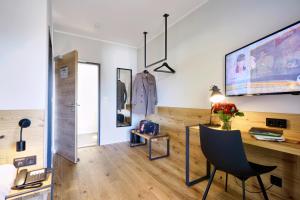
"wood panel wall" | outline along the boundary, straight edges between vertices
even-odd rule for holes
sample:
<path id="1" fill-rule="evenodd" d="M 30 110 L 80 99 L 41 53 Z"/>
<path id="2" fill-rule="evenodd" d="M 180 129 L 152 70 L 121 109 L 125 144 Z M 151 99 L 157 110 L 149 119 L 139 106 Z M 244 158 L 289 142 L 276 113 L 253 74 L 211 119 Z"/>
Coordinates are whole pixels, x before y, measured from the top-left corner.
<path id="1" fill-rule="evenodd" d="M 246 152 L 249 160 L 262 164 L 269 165 L 274 165 L 279 166 L 271 174 L 281 177 L 283 181 L 283 187 L 281 188 L 274 186 L 268 191 L 270 199 L 300 199 L 300 190 L 298 189 L 300 185 L 300 158 L 295 156 L 249 145 L 245 145 Z M 185 126 L 193 125 L 201 123 L 207 123 L 209 119 L 209 110 L 205 109 L 176 108 L 172 107 L 158 107 L 157 114 L 147 117 L 151 120 L 159 123 L 161 127 L 161 131 L 169 134 L 171 139 L 171 159 L 178 163 L 178 168 L 185 168 Z M 280 118 L 288 119 L 288 128 L 284 130 L 284 133 L 290 137 L 300 138 L 300 115 L 290 114 L 267 113 L 253 112 L 245 112 L 245 117 L 241 118 L 235 118 L 232 125 L 233 129 L 240 129 L 247 132 L 252 127 L 265 127 L 265 117 Z M 200 150 L 200 144 L 199 133 L 192 130 L 190 140 L 191 176 L 194 178 L 205 174 L 205 159 Z M 248 190 L 255 191 L 259 190 L 259 189 L 256 179 L 252 178 L 246 182 Z M 230 176 L 229 179 L 229 192 L 231 187 L 237 188 L 235 191 L 239 191 L 239 182 L 236 182 L 234 178 Z M 224 172 L 218 172 L 215 179 L 216 183 L 224 184 Z M 270 174 L 263 175 L 263 180 L 267 188 L 270 184 Z M 258 194 L 250 194 L 252 199 L 262 199 L 262 196 Z M 182 174 L 182 181 L 185 181 L 185 174 Z M 206 182 L 199 184 L 208 184 Z M 159 147 L 157 151 L 161 150 Z"/>
<path id="2" fill-rule="evenodd" d="M 44 167 L 44 110 L 0 110 L 0 135 L 5 135 L 5 139 L 0 139 L 0 164 L 5 164 L 9 163 L 12 164 L 13 158 L 15 158 L 33 155 L 37 155 L 37 165 L 31 167 L 34 168 Z M 27 118 L 31 120 L 31 126 L 27 128 L 23 129 L 23 140 L 26 140 L 26 151 L 20 152 L 16 152 L 16 143 L 19 139 L 20 128 L 18 124 L 20 119 Z"/>

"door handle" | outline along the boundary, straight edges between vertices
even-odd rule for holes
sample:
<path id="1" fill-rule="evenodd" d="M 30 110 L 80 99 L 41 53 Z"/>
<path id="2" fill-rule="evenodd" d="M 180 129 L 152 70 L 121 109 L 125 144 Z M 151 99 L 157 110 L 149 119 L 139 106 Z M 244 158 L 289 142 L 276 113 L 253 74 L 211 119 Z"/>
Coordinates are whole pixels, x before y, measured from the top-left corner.
<path id="1" fill-rule="evenodd" d="M 71 111 L 74 112 L 76 111 L 76 107 L 81 106 L 77 103 L 75 104 L 73 103 L 69 105 L 65 105 L 70 108 L 71 108 Z"/>
<path id="2" fill-rule="evenodd" d="M 65 105 L 68 107 L 75 107 L 80 106 L 80 105 L 76 103 L 76 104 L 73 103 L 69 105 Z"/>

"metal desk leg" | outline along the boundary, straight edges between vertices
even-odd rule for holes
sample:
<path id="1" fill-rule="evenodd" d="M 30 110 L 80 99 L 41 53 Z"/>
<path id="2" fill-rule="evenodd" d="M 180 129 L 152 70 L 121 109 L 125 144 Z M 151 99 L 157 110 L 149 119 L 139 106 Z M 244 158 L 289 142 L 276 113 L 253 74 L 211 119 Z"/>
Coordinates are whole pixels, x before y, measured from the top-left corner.
<path id="1" fill-rule="evenodd" d="M 186 128 L 186 184 L 187 186 L 191 186 L 203 181 L 209 179 L 211 174 L 211 166 L 209 162 L 207 160 L 206 167 L 206 175 L 198 178 L 194 180 L 190 181 L 190 154 L 190 131 L 188 125 Z"/>
<path id="2" fill-rule="evenodd" d="M 167 138 L 167 156 L 171 155 L 170 154 L 170 138 Z"/>
<path id="3" fill-rule="evenodd" d="M 170 143 L 169 145 L 170 141 L 169 143 L 169 136 L 167 139 L 167 150 L 165 155 L 154 157 L 152 157 L 152 139 L 154 138 L 150 138 L 149 141 L 149 160 L 154 160 L 162 158 L 167 157 L 170 155 L 170 149 L 169 151 L 170 147 L 169 149 Z"/>

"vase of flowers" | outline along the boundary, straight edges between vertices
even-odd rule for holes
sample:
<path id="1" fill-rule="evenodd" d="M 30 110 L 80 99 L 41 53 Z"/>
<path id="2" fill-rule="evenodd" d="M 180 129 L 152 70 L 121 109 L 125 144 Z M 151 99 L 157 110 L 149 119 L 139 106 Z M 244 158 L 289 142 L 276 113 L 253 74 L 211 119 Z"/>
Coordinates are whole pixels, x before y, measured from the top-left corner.
<path id="1" fill-rule="evenodd" d="M 244 113 L 239 111 L 235 105 L 236 104 L 230 103 L 216 103 L 215 105 L 214 103 L 212 110 L 213 108 L 213 113 L 216 113 L 219 117 L 223 124 L 222 125 L 222 129 L 225 130 L 231 130 L 231 122 L 232 118 L 233 118 L 237 116 L 241 116 L 240 117 L 244 116 Z"/>

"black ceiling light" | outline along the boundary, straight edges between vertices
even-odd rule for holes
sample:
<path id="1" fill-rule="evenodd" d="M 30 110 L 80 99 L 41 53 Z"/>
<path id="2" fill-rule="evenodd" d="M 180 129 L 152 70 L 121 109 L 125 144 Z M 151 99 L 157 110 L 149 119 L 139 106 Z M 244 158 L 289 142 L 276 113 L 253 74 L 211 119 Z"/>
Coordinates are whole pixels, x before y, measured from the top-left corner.
<path id="1" fill-rule="evenodd" d="M 19 126 L 21 127 L 20 132 L 20 142 L 19 140 L 16 144 L 16 151 L 18 152 L 27 150 L 26 149 L 26 141 L 23 141 L 22 138 L 22 134 L 23 128 L 26 128 L 30 126 L 31 125 L 31 121 L 30 120 L 25 118 L 26 119 L 21 119 L 19 122 Z"/>

